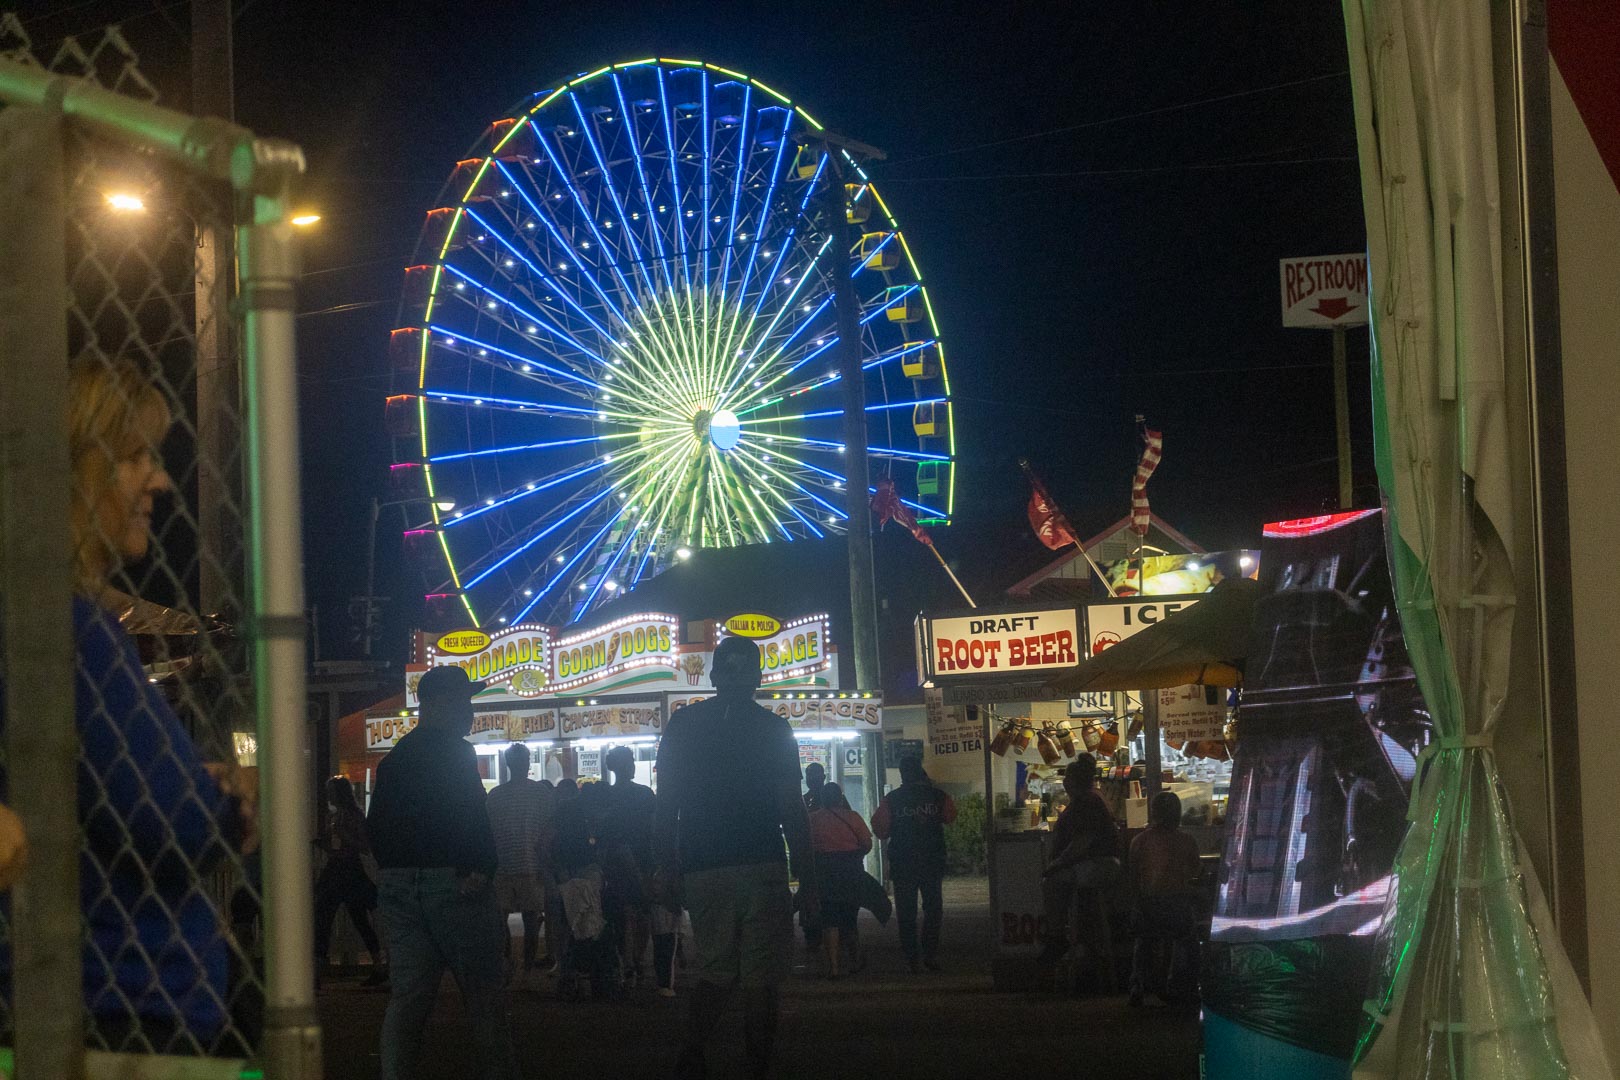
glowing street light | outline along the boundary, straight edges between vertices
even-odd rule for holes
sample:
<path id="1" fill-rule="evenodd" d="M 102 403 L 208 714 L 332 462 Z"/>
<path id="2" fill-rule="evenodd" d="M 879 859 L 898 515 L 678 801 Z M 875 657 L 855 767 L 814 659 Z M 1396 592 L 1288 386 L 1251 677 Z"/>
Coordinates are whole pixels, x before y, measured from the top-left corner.
<path id="1" fill-rule="evenodd" d="M 676 550 L 676 554 L 677 558 L 684 561 L 690 558 L 692 554 L 692 550 L 684 546 L 682 546 Z"/>
<path id="2" fill-rule="evenodd" d="M 111 192 L 105 196 L 107 204 L 111 209 L 123 213 L 144 213 L 147 208 L 145 201 L 141 196 L 126 192 Z"/>
<path id="3" fill-rule="evenodd" d="M 318 213 L 306 211 L 294 215 L 289 219 L 289 223 L 294 226 L 302 228 L 311 226 L 321 221 L 323 217 Z"/>

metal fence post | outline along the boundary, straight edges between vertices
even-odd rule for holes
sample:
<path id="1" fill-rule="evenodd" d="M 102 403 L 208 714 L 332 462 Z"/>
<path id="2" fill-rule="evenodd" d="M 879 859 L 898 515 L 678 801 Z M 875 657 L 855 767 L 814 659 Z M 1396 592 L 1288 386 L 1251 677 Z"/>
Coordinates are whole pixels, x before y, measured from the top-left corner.
<path id="1" fill-rule="evenodd" d="M 0 234 L 7 252 L 0 267 L 0 449 L 0 635 L 4 642 L 7 797 L 25 824 L 32 852 L 28 870 L 13 892 L 10 929 L 13 964 L 15 1049 L 23 1080 L 67 1080 L 83 1076 L 84 1057 L 78 864 L 80 841 L 76 804 L 78 741 L 76 725 L 71 545 L 68 523 L 70 467 L 67 439 L 67 336 L 62 121 L 60 112 L 9 107 L 0 113 Z"/>
<path id="2" fill-rule="evenodd" d="M 245 422 L 252 576 L 252 618 L 261 756 L 261 791 L 265 817 L 276 825 L 263 836 L 265 903 L 267 913 L 265 1061 L 270 1080 L 315 1080 L 321 1073 L 321 1043 L 313 989 L 313 905 L 309 840 L 314 828 L 306 762 L 305 633 L 295 342 L 295 246 L 283 196 L 279 193 L 255 196 L 252 225 L 240 231 L 239 261 L 242 289 L 248 410 Z"/>

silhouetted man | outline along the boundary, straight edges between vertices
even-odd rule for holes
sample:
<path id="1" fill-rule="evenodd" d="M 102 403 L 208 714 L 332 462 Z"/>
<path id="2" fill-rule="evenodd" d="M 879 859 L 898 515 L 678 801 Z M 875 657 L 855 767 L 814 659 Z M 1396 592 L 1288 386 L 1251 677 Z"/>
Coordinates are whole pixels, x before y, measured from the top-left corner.
<path id="1" fill-rule="evenodd" d="M 946 865 L 945 827 L 956 820 L 956 808 L 953 799 L 931 782 L 918 758 L 908 757 L 900 760 L 901 786 L 884 796 L 872 820 L 872 832 L 885 842 L 895 885 L 894 897 L 900 941 L 909 965 L 914 974 L 921 966 L 936 972 L 942 920 L 942 883 Z M 920 894 L 923 918 L 920 943 L 917 925 L 917 902 Z"/>
<path id="2" fill-rule="evenodd" d="M 471 1019 L 479 1080 L 517 1080 L 503 980 L 507 944 L 505 918 L 498 912 L 492 887 L 498 859 L 474 749 L 466 740 L 473 717 L 471 699 L 485 684 L 469 680 L 463 668 L 448 665 L 431 668 L 419 681 L 420 721 L 381 762 L 367 825 L 380 871 L 379 898 L 390 956 L 391 992 L 381 1039 L 382 1080 L 415 1080 L 423 1035 L 445 969 L 453 974 Z"/>
<path id="3" fill-rule="evenodd" d="M 792 936 L 789 867 L 783 851 L 784 833 L 801 889 L 809 886 L 812 865 L 808 821 L 801 796 L 797 745 L 787 720 L 757 705 L 752 696 L 760 681 L 759 647 L 745 638 L 727 637 L 715 650 L 711 676 L 718 695 L 679 710 L 669 720 L 659 751 L 654 841 L 657 863 L 670 881 L 679 874 L 692 923 L 698 981 L 692 997 L 688 1032 L 676 1068 L 681 1079 L 707 1077 L 705 1051 L 733 989 L 740 986 L 745 994 L 745 1039 L 750 1077 L 768 1077 L 779 1011 L 779 986 L 791 962 Z"/>

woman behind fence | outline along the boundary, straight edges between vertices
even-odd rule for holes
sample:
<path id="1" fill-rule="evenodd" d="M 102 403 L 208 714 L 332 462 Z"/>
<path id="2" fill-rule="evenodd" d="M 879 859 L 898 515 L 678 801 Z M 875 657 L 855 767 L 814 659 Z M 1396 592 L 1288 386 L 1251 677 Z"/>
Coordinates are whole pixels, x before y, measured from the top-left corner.
<path id="1" fill-rule="evenodd" d="M 83 962 L 83 983 L 93 1043 L 115 1051 L 245 1056 L 249 1050 L 240 1024 L 233 1024 L 228 940 L 208 887 L 209 870 L 232 850 L 247 852 L 256 846 L 256 792 L 249 776 L 232 765 L 206 763 L 166 700 L 145 676 L 135 644 L 107 606 L 111 580 L 120 567 L 147 556 L 155 498 L 173 490 L 157 451 L 173 420 L 166 400 L 131 362 L 96 359 L 75 364 L 70 378 L 69 435 L 72 472 L 71 524 L 77 585 L 72 607 L 76 642 L 76 718 L 80 745 L 77 802 L 83 833 L 79 888 L 87 933 Z"/>

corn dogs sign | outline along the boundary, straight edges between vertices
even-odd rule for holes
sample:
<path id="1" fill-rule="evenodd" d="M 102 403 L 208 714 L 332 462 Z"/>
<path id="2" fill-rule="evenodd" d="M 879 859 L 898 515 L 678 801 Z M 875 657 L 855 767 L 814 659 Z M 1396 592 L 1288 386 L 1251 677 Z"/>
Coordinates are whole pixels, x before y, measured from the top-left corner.
<path id="1" fill-rule="evenodd" d="M 1012 611 L 923 619 L 918 627 L 925 679 L 949 679 L 970 676 L 1014 676 L 1072 668 L 1079 662 L 1081 643 L 1079 615 L 1074 607 Z"/>

